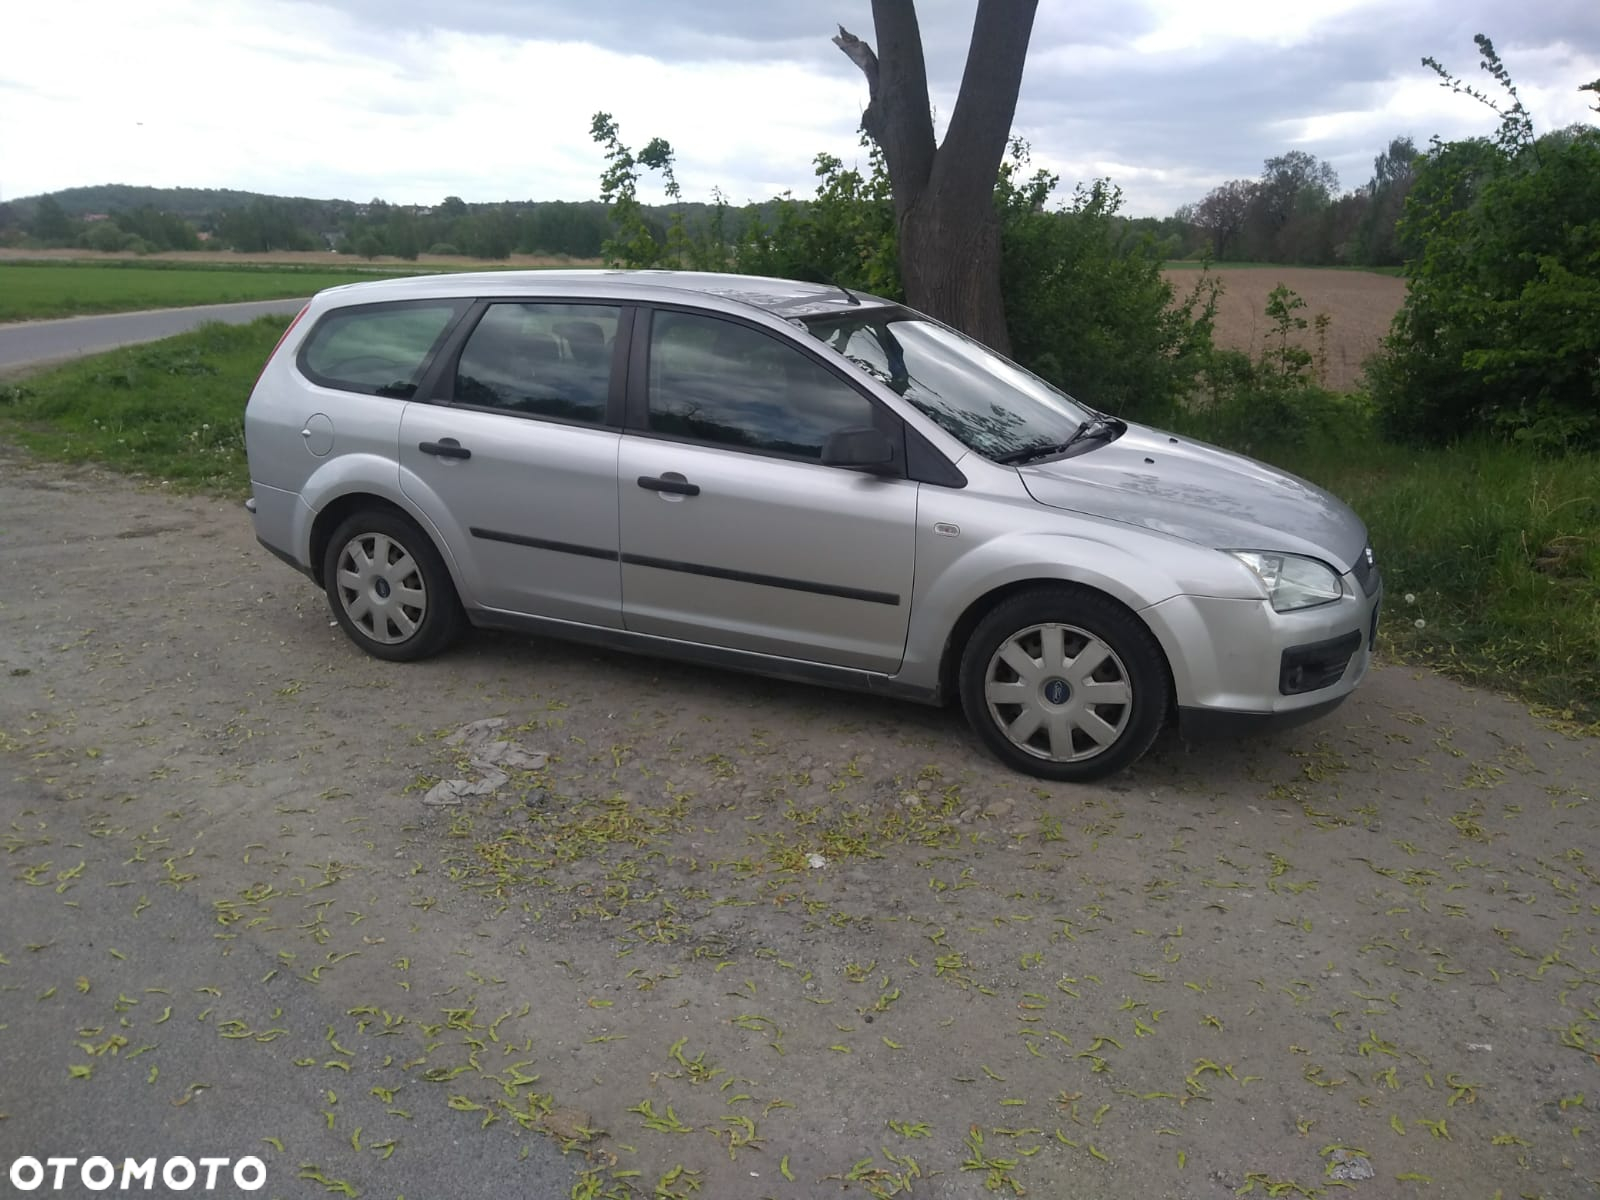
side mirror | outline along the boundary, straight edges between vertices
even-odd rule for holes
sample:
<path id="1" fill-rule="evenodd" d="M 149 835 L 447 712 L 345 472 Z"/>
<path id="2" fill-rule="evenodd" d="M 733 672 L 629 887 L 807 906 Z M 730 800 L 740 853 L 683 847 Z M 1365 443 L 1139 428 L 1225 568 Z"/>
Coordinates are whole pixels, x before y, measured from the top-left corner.
<path id="1" fill-rule="evenodd" d="M 838 430 L 828 436 L 822 448 L 821 461 L 823 465 L 863 470 L 872 473 L 888 473 L 892 468 L 895 457 L 893 445 L 888 437 L 879 429 L 867 427 L 856 427 Z"/>

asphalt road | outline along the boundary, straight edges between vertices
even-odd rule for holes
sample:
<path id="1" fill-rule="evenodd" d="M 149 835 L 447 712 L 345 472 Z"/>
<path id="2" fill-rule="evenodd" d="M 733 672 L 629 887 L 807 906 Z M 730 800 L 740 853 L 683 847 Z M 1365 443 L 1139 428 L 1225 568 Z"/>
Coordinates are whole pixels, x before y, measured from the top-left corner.
<path id="1" fill-rule="evenodd" d="M 0 372 L 33 367 L 184 333 L 208 322 L 244 323 L 269 314 L 294 314 L 305 302 L 305 298 L 215 305 L 98 315 L 0 325 Z"/>

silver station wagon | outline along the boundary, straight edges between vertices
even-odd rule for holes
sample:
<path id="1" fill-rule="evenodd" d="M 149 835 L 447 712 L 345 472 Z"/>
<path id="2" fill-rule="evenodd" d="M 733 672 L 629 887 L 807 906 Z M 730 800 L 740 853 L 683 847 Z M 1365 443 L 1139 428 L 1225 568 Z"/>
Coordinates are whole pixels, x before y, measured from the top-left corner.
<path id="1" fill-rule="evenodd" d="M 751 277 L 668 272 L 537 272 L 450 275 L 355 284 L 319 293 L 294 322 L 264 368 L 244 414 L 255 532 L 264 546 L 321 585 L 344 632 L 378 658 L 413 661 L 445 650 L 470 622 L 933 703 L 958 698 L 973 729 L 999 760 L 1032 775 L 1071 782 L 1099 777 L 1136 761 L 1171 720 L 1187 735 L 1296 723 L 1329 711 L 1354 689 L 1369 667 L 1382 589 L 1363 523 L 1335 497 L 1271 466 L 1097 412 L 941 323 L 888 301 L 830 286 Z"/>

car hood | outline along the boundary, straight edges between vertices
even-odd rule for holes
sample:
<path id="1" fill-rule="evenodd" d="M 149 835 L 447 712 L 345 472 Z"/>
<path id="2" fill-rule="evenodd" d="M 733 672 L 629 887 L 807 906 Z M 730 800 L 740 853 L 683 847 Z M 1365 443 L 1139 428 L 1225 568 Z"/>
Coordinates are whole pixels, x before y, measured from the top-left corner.
<path id="1" fill-rule="evenodd" d="M 1367 532 L 1361 520 L 1340 499 L 1308 482 L 1253 459 L 1131 422 L 1123 436 L 1069 458 L 1019 467 L 1019 474 L 1032 497 L 1043 505 L 1136 525 L 1213 548 L 1250 549 L 1298 553 L 1318 558 L 1343 571 L 1351 569 L 1366 545 Z"/>

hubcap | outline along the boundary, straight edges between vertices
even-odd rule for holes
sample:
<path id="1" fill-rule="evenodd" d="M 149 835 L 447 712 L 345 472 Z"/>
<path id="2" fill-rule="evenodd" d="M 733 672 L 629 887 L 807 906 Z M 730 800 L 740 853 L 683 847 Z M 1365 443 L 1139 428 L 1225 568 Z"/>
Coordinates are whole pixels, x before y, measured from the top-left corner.
<path id="1" fill-rule="evenodd" d="M 1057 762 L 1076 762 L 1096 757 L 1115 744 L 1126 727 L 1132 712 L 1133 688 L 1124 665 L 1108 644 L 1089 632 L 1070 625 L 1050 623 L 1025 628 L 1003 642 L 992 657 L 985 675 L 985 696 L 990 716 L 1013 744 L 1034 757 Z"/>
<path id="2" fill-rule="evenodd" d="M 336 566 L 337 594 L 346 615 L 367 636 L 379 643 L 398 644 L 414 635 L 426 615 L 428 597 L 420 569 L 403 545 L 383 534 L 371 533 L 352 537 L 341 550 Z"/>

